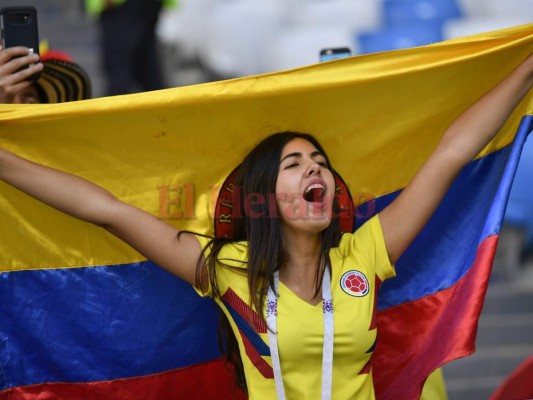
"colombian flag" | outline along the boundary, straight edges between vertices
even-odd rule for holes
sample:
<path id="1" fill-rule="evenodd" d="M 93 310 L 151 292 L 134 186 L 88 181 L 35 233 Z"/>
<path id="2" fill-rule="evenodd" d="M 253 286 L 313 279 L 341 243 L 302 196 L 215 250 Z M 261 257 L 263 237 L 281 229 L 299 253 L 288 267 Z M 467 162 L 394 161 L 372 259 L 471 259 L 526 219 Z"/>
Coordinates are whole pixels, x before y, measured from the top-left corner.
<path id="1" fill-rule="evenodd" d="M 517 66 L 533 49 L 533 24 L 522 26 L 413 49 L 355 57 L 277 73 L 147 93 L 52 105 L 0 105 L 0 146 L 29 159 L 82 176 L 108 189 L 121 199 L 139 207 L 181 228 L 208 234 L 213 233 L 214 207 L 221 184 L 243 157 L 262 138 L 276 131 L 291 130 L 313 133 L 321 141 L 356 202 L 356 228 L 390 202 L 401 191 L 433 150 L 447 126 L 464 110 Z M 0 399 L 103 399 L 218 399 L 241 395 L 231 386 L 231 373 L 222 364 L 216 338 L 218 313 L 211 299 L 200 299 L 190 286 L 158 268 L 104 230 L 62 214 L 0 182 Z M 476 331 L 505 205 L 522 146 L 533 125 L 532 95 L 523 101 L 495 139 L 464 169 L 431 221 L 397 264 L 398 277 L 383 285 L 379 297 L 379 341 L 372 365 L 378 399 L 417 399 L 426 376 L 442 364 L 474 352 Z"/>

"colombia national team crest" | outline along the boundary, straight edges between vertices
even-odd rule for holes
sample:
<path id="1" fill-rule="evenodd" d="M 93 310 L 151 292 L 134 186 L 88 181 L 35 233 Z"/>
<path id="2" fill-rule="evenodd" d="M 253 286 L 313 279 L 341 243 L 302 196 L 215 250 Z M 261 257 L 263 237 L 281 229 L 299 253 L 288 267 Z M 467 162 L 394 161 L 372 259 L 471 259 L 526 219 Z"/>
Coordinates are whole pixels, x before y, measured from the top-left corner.
<path id="1" fill-rule="evenodd" d="M 340 285 L 344 292 L 351 296 L 358 297 L 363 297 L 369 293 L 370 288 L 368 280 L 364 274 L 359 271 L 355 270 L 350 270 L 343 274 L 340 280 Z"/>

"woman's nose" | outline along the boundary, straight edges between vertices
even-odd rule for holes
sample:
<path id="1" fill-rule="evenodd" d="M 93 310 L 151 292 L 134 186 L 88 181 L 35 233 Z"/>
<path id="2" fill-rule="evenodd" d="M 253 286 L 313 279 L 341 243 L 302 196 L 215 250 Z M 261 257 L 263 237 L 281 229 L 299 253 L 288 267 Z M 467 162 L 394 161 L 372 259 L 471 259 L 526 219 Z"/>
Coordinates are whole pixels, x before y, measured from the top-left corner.
<path id="1" fill-rule="evenodd" d="M 313 161 L 310 164 L 309 168 L 308 166 L 308 173 L 310 176 L 313 175 L 318 175 L 320 174 L 321 166 L 317 163 Z"/>

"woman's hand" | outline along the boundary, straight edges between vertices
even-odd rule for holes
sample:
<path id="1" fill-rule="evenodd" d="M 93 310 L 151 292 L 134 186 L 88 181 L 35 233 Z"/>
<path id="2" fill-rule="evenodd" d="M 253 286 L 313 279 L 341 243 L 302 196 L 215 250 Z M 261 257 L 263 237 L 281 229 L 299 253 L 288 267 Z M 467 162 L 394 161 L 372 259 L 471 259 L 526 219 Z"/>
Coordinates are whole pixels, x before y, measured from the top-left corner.
<path id="1" fill-rule="evenodd" d="M 43 69 L 43 65 L 39 62 L 39 56 L 29 52 L 28 48 L 24 47 L 15 47 L 4 49 L 0 45 L 0 104 L 7 104 L 14 103 L 17 94 L 32 84 L 28 79 L 29 77 Z"/>

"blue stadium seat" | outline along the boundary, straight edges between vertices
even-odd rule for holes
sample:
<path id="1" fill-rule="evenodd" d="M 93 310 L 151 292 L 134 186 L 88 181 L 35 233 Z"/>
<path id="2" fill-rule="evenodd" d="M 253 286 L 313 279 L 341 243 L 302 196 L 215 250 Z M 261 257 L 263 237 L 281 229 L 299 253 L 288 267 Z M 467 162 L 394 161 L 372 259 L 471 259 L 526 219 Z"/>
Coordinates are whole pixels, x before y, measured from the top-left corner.
<path id="1" fill-rule="evenodd" d="M 457 4 L 456 0 L 383 0 L 383 16 L 385 26 L 391 27 L 400 25 L 401 26 L 408 24 L 420 22 L 443 22 L 450 19 L 461 17 L 462 13 Z"/>
<path id="2" fill-rule="evenodd" d="M 401 49 L 420 46 L 442 41 L 442 33 L 440 24 L 421 24 L 417 25 L 398 27 L 386 28 L 380 31 L 370 32 L 366 32 L 359 34 L 356 38 L 360 54 L 372 53 L 377 52 Z"/>

